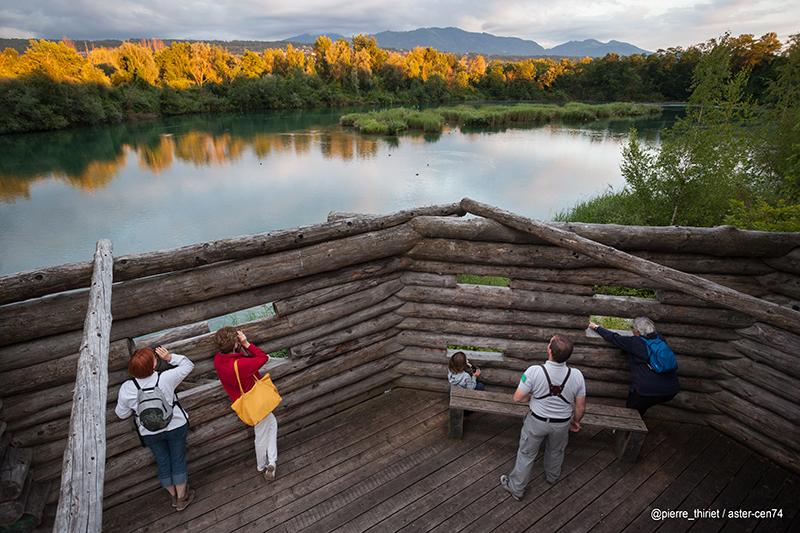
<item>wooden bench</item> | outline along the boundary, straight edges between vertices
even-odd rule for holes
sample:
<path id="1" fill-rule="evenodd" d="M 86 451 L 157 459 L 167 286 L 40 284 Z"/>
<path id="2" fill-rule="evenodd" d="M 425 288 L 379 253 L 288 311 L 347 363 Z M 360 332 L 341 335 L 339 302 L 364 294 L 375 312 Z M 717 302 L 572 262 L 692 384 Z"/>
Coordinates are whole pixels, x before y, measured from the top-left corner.
<path id="1" fill-rule="evenodd" d="M 624 461 L 635 462 L 647 432 L 647 428 L 638 412 L 633 409 L 594 404 L 587 400 L 586 411 L 581 421 L 581 426 L 592 426 L 614 430 L 615 447 L 618 458 Z M 462 439 L 464 414 L 465 410 L 520 417 L 524 417 L 529 410 L 528 403 L 515 402 L 510 394 L 471 390 L 453 387 L 450 394 L 450 438 Z"/>

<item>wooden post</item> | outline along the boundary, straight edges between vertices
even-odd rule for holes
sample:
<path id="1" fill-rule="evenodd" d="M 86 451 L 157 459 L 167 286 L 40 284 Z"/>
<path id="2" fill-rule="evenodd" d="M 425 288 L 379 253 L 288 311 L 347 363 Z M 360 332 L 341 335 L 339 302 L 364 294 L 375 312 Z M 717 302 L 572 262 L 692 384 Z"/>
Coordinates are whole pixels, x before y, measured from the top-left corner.
<path id="1" fill-rule="evenodd" d="M 106 452 L 106 441 L 105 432 L 110 331 L 112 319 L 111 314 L 111 292 L 113 269 L 112 243 L 104 239 L 97 243 L 90 293 L 88 312 L 86 316 L 78 366 L 68 440 L 63 460 L 60 494 L 54 529 L 58 533 L 100 531 L 102 524 L 102 507 Z"/>
<path id="2" fill-rule="evenodd" d="M 637 257 L 582 237 L 574 233 L 558 229 L 543 223 L 465 198 L 461 202 L 465 210 L 475 215 L 493 219 L 511 227 L 534 234 L 552 243 L 611 265 L 640 275 L 652 280 L 661 282 L 684 292 L 746 314 L 765 322 L 795 333 L 800 333 L 800 312 L 795 311 L 736 291 L 691 274 L 687 274 Z"/>

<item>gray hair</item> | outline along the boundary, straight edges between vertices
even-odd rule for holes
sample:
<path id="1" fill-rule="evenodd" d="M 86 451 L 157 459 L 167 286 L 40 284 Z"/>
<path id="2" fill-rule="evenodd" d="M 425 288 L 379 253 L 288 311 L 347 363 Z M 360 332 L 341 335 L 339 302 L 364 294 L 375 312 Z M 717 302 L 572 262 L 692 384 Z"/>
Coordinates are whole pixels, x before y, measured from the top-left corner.
<path id="1" fill-rule="evenodd" d="M 646 336 L 656 331 L 653 321 L 646 317 L 636 317 L 633 321 L 631 326 L 632 330 L 636 330 L 640 335 Z"/>

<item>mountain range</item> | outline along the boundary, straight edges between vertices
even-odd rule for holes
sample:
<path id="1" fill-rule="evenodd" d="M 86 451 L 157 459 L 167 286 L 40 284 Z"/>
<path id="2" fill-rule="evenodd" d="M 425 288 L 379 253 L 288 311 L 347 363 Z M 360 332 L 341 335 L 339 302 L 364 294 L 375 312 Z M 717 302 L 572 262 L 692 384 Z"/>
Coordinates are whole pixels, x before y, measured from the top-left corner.
<path id="1" fill-rule="evenodd" d="M 372 34 L 381 48 L 412 49 L 418 46 L 431 47 L 441 52 L 462 53 L 477 53 L 486 55 L 515 56 L 603 57 L 608 53 L 615 53 L 623 56 L 651 53 L 628 43 L 612 40 L 605 44 L 592 38 L 582 41 L 572 41 L 547 49 L 534 41 L 511 37 L 500 37 L 485 33 L 469 32 L 453 27 L 447 28 L 424 28 L 402 32 L 388 31 Z M 313 44 L 320 35 L 312 35 L 307 33 L 284 40 L 292 42 Z M 348 39 L 340 34 L 329 33 L 325 35 L 333 41 L 340 38 Z"/>

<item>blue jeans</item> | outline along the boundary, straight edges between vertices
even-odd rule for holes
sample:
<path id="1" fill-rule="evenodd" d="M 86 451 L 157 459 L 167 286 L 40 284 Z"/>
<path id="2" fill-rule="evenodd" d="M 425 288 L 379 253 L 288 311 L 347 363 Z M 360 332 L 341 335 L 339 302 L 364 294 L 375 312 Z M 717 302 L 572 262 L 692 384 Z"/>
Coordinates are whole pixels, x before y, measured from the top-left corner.
<path id="1" fill-rule="evenodd" d="M 185 458 L 188 423 L 171 431 L 166 431 L 152 435 L 146 435 L 142 437 L 145 443 L 150 449 L 156 460 L 159 480 L 164 488 L 188 482 L 188 471 Z"/>

